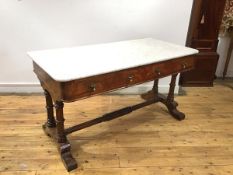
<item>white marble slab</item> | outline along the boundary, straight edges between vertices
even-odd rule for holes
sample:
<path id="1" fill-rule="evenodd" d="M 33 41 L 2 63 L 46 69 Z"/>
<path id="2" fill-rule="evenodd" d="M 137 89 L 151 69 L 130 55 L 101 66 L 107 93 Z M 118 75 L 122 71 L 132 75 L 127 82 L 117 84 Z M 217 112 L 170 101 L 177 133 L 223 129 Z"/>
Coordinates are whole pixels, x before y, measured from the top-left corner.
<path id="1" fill-rule="evenodd" d="M 146 39 L 141 39 L 124 41 L 109 43 L 94 45 L 90 45 L 67 48 L 38 51 L 28 52 L 28 55 L 55 80 L 62 82 L 78 79 L 101 74 L 125 69 L 157 62 L 172 59 L 179 57 L 186 56 L 198 53 L 198 50 L 193 49 L 178 45 L 150 38 L 144 38 Z"/>

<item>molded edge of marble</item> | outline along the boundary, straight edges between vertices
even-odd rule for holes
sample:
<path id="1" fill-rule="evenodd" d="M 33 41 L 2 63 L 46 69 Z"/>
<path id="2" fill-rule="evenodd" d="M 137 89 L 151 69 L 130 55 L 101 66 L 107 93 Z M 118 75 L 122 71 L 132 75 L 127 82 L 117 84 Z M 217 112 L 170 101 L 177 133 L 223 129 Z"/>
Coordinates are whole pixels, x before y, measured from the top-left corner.
<path id="1" fill-rule="evenodd" d="M 63 76 L 53 73 L 50 72 L 46 70 L 43 71 L 45 71 L 55 80 L 59 82 L 65 82 L 80 79 L 98 75 L 119 71 L 127 69 L 141 66 L 146 65 L 152 64 L 158 62 L 174 59 L 181 57 L 190 56 L 199 53 L 199 51 L 195 49 L 172 43 L 154 39 L 152 38 L 142 38 L 144 39 L 127 40 L 115 42 L 104 43 L 88 45 L 83 45 L 67 48 L 50 49 L 44 50 L 33 51 L 27 52 L 27 55 L 34 61 L 43 69 L 44 66 L 39 63 L 38 62 L 38 58 L 35 58 L 35 54 L 52 51 L 59 51 L 67 49 L 73 49 L 77 48 L 82 47 L 105 45 L 110 45 L 116 43 L 135 41 L 144 40 L 152 40 L 166 44 L 171 46 L 178 47 L 188 50 L 189 50 L 189 53 L 183 54 L 179 54 L 178 56 L 170 57 L 165 57 L 159 60 L 152 61 L 148 62 L 145 64 L 139 64 L 127 67 L 121 68 L 117 68 L 113 70 L 104 71 L 97 73 L 89 74 L 85 76 L 81 76 L 77 75 L 72 77 L 67 77 Z"/>

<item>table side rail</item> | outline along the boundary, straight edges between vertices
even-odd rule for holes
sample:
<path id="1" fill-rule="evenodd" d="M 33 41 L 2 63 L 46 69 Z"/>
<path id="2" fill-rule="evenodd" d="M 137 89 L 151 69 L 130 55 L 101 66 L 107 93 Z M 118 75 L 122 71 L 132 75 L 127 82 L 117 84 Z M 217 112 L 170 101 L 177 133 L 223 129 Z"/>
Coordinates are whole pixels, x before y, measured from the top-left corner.
<path id="1" fill-rule="evenodd" d="M 61 83 L 56 81 L 47 74 L 39 65 L 34 62 L 33 63 L 33 70 L 37 76 L 40 81 L 41 85 L 43 89 L 48 91 L 51 94 L 52 98 L 54 101 L 59 100 L 62 98 L 61 95 L 62 94 L 61 91 Z"/>
<path id="2" fill-rule="evenodd" d="M 113 91 L 118 89 L 125 88 L 136 85 L 151 81 L 157 79 L 165 77 L 173 74 L 191 70 L 195 68 L 195 60 L 194 56 L 188 56 L 156 63 L 123 70 L 85 78 L 79 80 L 75 80 L 67 82 L 61 82 L 62 100 L 66 102 L 70 102 L 78 100 L 78 99 L 87 98 L 91 96 L 107 92 Z"/>

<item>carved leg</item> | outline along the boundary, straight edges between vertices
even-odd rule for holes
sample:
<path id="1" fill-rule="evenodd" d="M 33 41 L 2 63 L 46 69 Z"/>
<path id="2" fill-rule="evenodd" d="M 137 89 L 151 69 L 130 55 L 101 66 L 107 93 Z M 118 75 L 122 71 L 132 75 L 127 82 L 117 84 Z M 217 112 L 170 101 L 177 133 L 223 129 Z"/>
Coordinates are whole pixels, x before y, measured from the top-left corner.
<path id="1" fill-rule="evenodd" d="M 47 122 L 45 123 L 48 127 L 52 128 L 56 127 L 56 124 L 54 116 L 53 106 L 53 102 L 51 96 L 47 90 L 44 90 L 44 93 L 46 101 L 47 117 Z"/>
<path id="2" fill-rule="evenodd" d="M 154 96 L 153 98 L 158 99 L 158 95 L 159 95 L 158 91 L 158 87 L 159 79 L 155 79 L 157 80 L 154 80 L 154 84 L 152 89 Z"/>
<path id="3" fill-rule="evenodd" d="M 63 113 L 63 109 L 64 105 L 62 101 L 56 101 L 55 104 L 56 112 L 56 116 L 57 132 L 57 138 L 58 136 L 57 141 L 59 143 L 65 143 L 67 140 L 64 130 L 64 121 L 65 121 Z"/>
<path id="4" fill-rule="evenodd" d="M 183 120 L 185 117 L 184 113 L 183 113 L 179 111 L 178 111 L 176 107 L 178 106 L 177 102 L 174 101 L 174 93 L 176 78 L 178 74 L 173 74 L 175 75 L 172 75 L 169 91 L 168 95 L 166 99 L 166 102 L 165 103 L 171 115 L 175 118 L 179 120 Z"/>
<path id="5" fill-rule="evenodd" d="M 46 134 L 53 138 L 53 139 L 57 144 L 59 153 L 60 153 L 63 163 L 67 170 L 68 172 L 77 168 L 77 164 L 71 153 L 71 146 L 66 137 L 66 135 L 64 129 L 64 122 L 65 120 L 63 114 L 63 109 L 64 105 L 62 101 L 56 101 L 54 107 L 55 105 L 56 111 L 56 123 L 55 128 L 49 127 L 48 124 L 43 125 L 43 128 Z"/>
<path id="6" fill-rule="evenodd" d="M 64 129 L 64 122 L 65 120 L 63 114 L 63 109 L 64 105 L 62 101 L 57 101 L 55 102 L 56 114 L 57 134 L 58 149 L 61 155 L 62 160 L 68 172 L 69 171 L 70 171 L 77 168 L 77 164 L 75 159 L 73 157 L 71 153 L 71 146 L 66 137 L 66 135 Z"/>

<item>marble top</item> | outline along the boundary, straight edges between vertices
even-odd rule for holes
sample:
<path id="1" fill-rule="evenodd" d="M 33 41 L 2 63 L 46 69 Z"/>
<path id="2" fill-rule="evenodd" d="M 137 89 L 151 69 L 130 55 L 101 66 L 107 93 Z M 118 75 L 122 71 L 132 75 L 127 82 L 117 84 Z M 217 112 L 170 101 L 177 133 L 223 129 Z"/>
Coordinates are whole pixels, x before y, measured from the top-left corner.
<path id="1" fill-rule="evenodd" d="M 135 67 L 172 59 L 173 59 L 198 53 L 198 50 L 193 49 L 186 47 L 162 41 L 150 38 L 143 39 L 131 40 L 116 42 L 93 45 L 89 45 L 67 48 L 37 51 L 28 52 L 28 54 L 32 59 L 35 62 L 54 79 L 61 82 L 84 78 L 92 76 L 116 71 Z"/>

